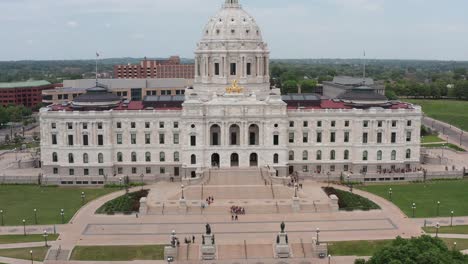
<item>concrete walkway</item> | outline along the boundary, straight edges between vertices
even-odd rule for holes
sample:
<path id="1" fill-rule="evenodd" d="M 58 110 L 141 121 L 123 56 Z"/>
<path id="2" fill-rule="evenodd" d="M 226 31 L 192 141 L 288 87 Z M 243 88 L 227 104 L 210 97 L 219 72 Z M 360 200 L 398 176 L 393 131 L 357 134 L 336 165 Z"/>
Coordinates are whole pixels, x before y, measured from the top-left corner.
<path id="1" fill-rule="evenodd" d="M 449 217 L 437 217 L 435 218 L 413 218 L 412 221 L 422 227 L 426 224 L 427 227 L 435 226 L 438 222 L 441 226 L 449 226 L 451 222 L 451 218 Z M 454 226 L 463 225 L 468 225 L 468 216 L 463 216 L 465 217 L 453 217 L 452 223 Z"/>
<path id="2" fill-rule="evenodd" d="M 28 243 L 20 243 L 4 244 L 0 244 L 0 249 L 6 249 L 23 248 L 37 247 L 41 247 L 45 246 L 45 244 L 44 242 L 32 242 Z M 55 243 L 55 241 L 50 241 L 52 242 L 48 242 L 48 246 L 53 246 Z"/>
<path id="3" fill-rule="evenodd" d="M 468 148 L 468 133 L 458 128 L 451 125 L 438 120 L 433 119 L 424 115 L 422 122 L 425 126 L 435 130 L 439 132 L 443 136 L 442 140 L 446 140 L 448 135 L 449 142 L 464 148 Z"/>
<path id="4" fill-rule="evenodd" d="M 54 230 L 56 233 L 60 233 L 60 231 L 63 227 L 63 225 L 37 225 L 39 226 L 31 225 L 27 225 L 26 228 L 26 234 L 43 234 L 44 229 L 45 230 L 50 234 L 54 234 Z M 0 235 L 23 235 L 24 233 L 24 227 L 22 226 L 0 226 Z"/>
<path id="5" fill-rule="evenodd" d="M 31 264 L 31 260 L 27 260 L 15 259 L 10 258 L 0 257 L 0 261 L 1 263 L 12 264 Z M 34 261 L 35 264 L 42 264 L 43 262 Z"/>

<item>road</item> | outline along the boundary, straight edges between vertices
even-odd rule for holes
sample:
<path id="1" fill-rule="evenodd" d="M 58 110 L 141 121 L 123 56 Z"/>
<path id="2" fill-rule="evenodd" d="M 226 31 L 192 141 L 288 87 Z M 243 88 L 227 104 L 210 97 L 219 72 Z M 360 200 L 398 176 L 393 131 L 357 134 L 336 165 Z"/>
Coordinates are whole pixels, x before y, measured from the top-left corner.
<path id="1" fill-rule="evenodd" d="M 468 132 L 462 130 L 451 125 L 438 120 L 436 120 L 426 116 L 424 116 L 422 122 L 425 126 L 432 129 L 437 131 L 443 135 L 443 139 L 446 140 L 448 135 L 449 142 L 457 145 L 461 145 L 464 149 L 468 148 Z"/>

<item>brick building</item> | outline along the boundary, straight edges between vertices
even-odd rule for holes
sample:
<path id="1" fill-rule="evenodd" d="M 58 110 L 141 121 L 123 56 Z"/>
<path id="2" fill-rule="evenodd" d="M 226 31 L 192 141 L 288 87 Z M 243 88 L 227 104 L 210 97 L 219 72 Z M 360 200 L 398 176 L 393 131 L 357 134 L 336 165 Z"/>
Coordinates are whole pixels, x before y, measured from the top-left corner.
<path id="1" fill-rule="evenodd" d="M 155 78 L 178 78 L 193 79 L 195 69 L 194 64 L 181 64 L 180 57 L 176 56 L 173 56 L 166 60 L 149 60 L 145 59 L 141 61 L 139 65 L 118 65 L 114 66 L 114 78 L 121 79 Z"/>
<path id="2" fill-rule="evenodd" d="M 6 106 L 11 104 L 16 105 L 23 105 L 27 107 L 34 107 L 42 102 L 42 90 L 54 89 L 54 85 L 46 81 L 29 81 L 26 82 L 0 83 L 0 105 Z"/>

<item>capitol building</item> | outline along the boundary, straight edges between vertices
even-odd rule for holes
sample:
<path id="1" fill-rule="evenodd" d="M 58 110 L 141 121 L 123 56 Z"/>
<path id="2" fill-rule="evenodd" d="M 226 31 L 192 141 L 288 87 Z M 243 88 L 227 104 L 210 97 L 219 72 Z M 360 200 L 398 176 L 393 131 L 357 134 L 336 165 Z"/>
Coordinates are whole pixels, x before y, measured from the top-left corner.
<path id="1" fill-rule="evenodd" d="M 184 95 L 168 96 L 147 96 L 141 101 L 123 100 L 98 82 L 84 94 L 77 97 L 70 103 L 51 105 L 40 110 L 42 167 L 44 176 L 59 176 L 75 180 L 88 177 L 107 178 L 129 176 L 137 177 L 194 178 L 211 168 L 268 168 L 280 177 L 296 174 L 314 176 L 331 174 L 336 175 L 346 172 L 350 175 L 362 175 L 376 173 L 414 171 L 420 165 L 420 132 L 422 112 L 420 107 L 406 103 L 390 101 L 384 96 L 363 85 L 346 91 L 335 99 L 324 99 L 314 94 L 294 94 L 282 95 L 279 89 L 270 86 L 269 65 L 269 48 L 255 19 L 244 10 L 237 0 L 226 0 L 219 12 L 209 20 L 202 33 L 201 40 L 196 44 L 195 57 L 195 78 L 193 87 L 186 87 Z"/>

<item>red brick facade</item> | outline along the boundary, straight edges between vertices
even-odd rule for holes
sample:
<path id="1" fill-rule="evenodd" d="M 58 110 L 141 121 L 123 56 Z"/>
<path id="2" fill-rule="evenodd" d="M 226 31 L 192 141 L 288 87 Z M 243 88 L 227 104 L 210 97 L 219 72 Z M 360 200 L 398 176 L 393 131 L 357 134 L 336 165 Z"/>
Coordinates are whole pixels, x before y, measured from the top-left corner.
<path id="1" fill-rule="evenodd" d="M 118 65 L 114 66 L 114 78 L 121 79 L 146 78 L 175 78 L 194 79 L 194 74 L 195 68 L 194 64 L 181 64 L 179 56 L 173 56 L 166 60 L 144 60 L 140 62 L 140 65 Z"/>
<path id="2" fill-rule="evenodd" d="M 54 89 L 53 83 L 48 85 L 36 86 L 28 87 L 24 87 L 0 88 L 0 105 L 4 106 L 11 105 L 22 105 L 27 107 L 31 107 L 31 108 L 36 106 L 42 102 L 42 91 L 49 89 Z"/>

